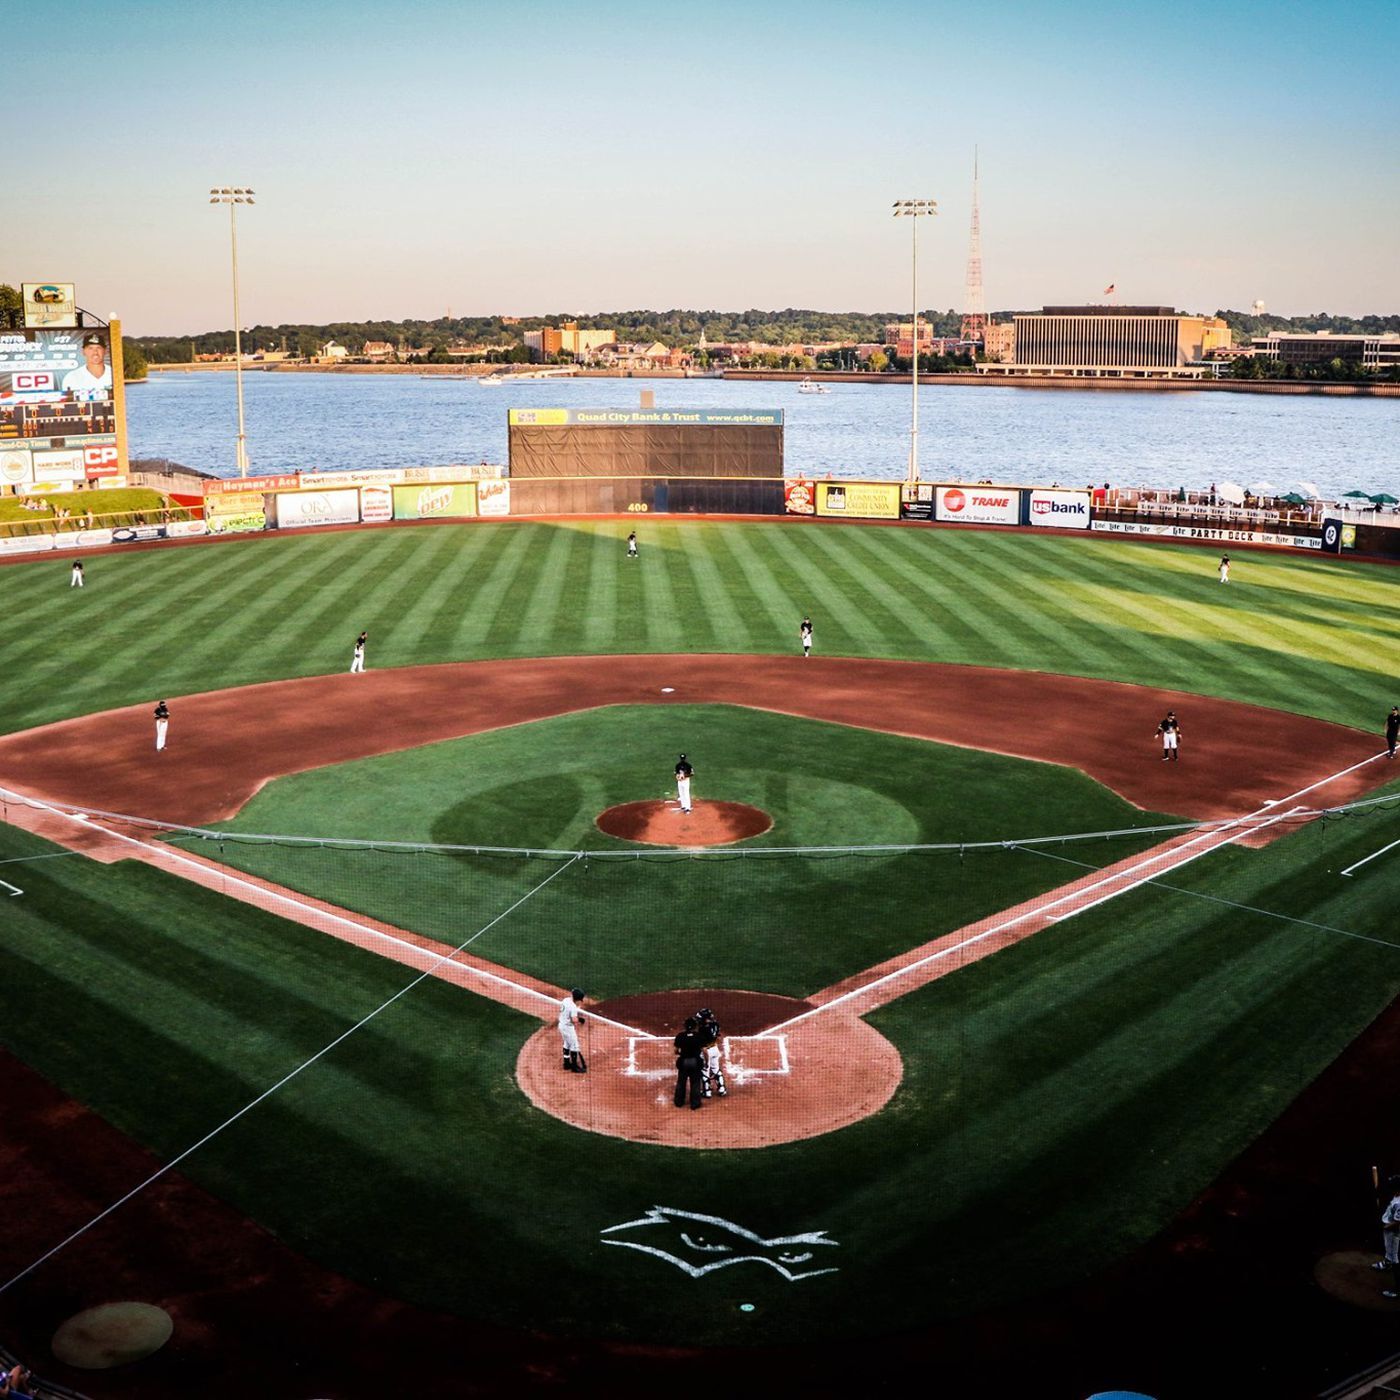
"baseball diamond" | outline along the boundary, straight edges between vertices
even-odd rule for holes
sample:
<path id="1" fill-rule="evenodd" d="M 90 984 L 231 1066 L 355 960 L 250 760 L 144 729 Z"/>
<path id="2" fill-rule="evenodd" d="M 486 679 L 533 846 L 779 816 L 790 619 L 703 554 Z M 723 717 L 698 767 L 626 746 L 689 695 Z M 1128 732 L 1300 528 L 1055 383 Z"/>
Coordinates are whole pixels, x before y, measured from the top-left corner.
<path id="1" fill-rule="evenodd" d="M 1208 1351 L 1258 1377 L 1256 1337 L 1273 1336 L 1275 1394 L 1365 1329 L 1286 1285 L 1345 1233 L 1355 1163 L 1400 1159 L 1386 1058 L 1400 1037 L 1394 826 L 1399 790 L 1381 733 L 1400 659 L 1391 572 L 1259 553 L 1225 590 L 1189 548 L 901 529 L 646 520 L 632 561 L 622 545 L 635 520 L 478 524 L 238 542 L 103 558 L 103 589 L 51 588 L 53 564 L 6 565 L 11 666 L 0 678 L 0 856 L 6 878 L 0 1142 L 15 1223 L 0 1247 L 0 1321 L 29 1347 L 80 1308 L 122 1297 L 159 1304 L 175 1321 L 170 1343 L 140 1364 L 142 1395 L 235 1394 L 250 1380 L 227 1355 L 246 1334 L 329 1394 L 386 1361 L 428 1392 L 465 1334 L 485 1373 L 505 1379 L 583 1355 L 621 1390 L 666 1384 L 668 1359 L 632 1351 L 683 1336 L 727 1382 L 785 1374 L 798 1347 L 817 1387 L 891 1375 L 934 1346 L 949 1376 L 982 1374 L 1009 1334 L 1024 1336 L 1056 1395 L 1080 1388 L 1085 1337 L 1107 1358 L 1154 1356 L 1193 1340 L 1156 1372 L 1167 1385 Z M 674 1041 L 703 1006 L 715 1019 L 725 1095 L 676 1113 Z M 578 1032 L 586 1073 L 560 1073 L 556 1013 L 570 987 L 587 991 Z M 70 636 L 65 686 L 38 684 L 41 640 Z M 692 811 L 660 796 L 680 753 L 695 767 Z M 344 646 L 357 632 L 375 637 L 374 667 L 347 673 Z M 811 613 L 822 647 L 793 652 L 793 619 Z M 174 719 L 158 754 L 149 727 L 158 690 Z M 1163 764 L 1159 721 L 1179 717 L 1177 760 Z"/>

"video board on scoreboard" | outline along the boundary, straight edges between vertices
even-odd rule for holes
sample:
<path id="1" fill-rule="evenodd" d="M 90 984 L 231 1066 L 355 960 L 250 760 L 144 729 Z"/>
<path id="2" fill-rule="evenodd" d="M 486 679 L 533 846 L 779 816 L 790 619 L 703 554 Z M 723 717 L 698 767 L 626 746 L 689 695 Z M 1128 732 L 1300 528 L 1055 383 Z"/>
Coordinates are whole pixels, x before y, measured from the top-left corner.
<path id="1" fill-rule="evenodd" d="M 6 456 L 5 484 L 20 487 L 58 479 L 71 480 L 71 466 L 61 478 L 46 475 L 46 468 L 80 459 L 85 477 L 92 479 L 118 474 L 117 431 L 110 335 L 106 326 L 0 331 L 0 449 Z"/>

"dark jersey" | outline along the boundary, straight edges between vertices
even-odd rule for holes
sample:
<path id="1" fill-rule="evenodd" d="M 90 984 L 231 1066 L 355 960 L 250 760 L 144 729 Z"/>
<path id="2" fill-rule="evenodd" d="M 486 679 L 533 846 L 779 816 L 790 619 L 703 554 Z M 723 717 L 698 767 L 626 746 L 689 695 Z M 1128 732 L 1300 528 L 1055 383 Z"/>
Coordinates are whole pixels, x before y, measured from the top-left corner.
<path id="1" fill-rule="evenodd" d="M 1394 740 L 1400 733 L 1400 715 L 1393 711 L 1387 716 L 1385 728 L 1387 739 Z"/>
<path id="2" fill-rule="evenodd" d="M 703 1044 L 707 1047 L 714 1044 L 718 1041 L 720 1033 L 720 1026 L 717 1018 L 712 1016 L 700 1019 L 699 1032 L 702 1038 Z"/>
<path id="3" fill-rule="evenodd" d="M 699 1031 L 683 1031 L 675 1037 L 674 1041 L 678 1063 L 689 1061 L 698 1063 L 704 1046 L 704 1041 Z"/>
<path id="4" fill-rule="evenodd" d="M 692 776 L 694 771 L 692 766 L 686 759 L 682 759 L 676 764 L 675 771 L 675 776 L 688 778 Z"/>
<path id="5" fill-rule="evenodd" d="M 157 719 L 168 719 L 170 713 L 165 702 L 161 701 L 154 710 L 154 717 Z"/>
<path id="6" fill-rule="evenodd" d="M 1158 727 L 1158 732 L 1164 734 L 1176 731 L 1180 728 L 1179 720 L 1172 716 L 1168 716 L 1162 720 Z"/>

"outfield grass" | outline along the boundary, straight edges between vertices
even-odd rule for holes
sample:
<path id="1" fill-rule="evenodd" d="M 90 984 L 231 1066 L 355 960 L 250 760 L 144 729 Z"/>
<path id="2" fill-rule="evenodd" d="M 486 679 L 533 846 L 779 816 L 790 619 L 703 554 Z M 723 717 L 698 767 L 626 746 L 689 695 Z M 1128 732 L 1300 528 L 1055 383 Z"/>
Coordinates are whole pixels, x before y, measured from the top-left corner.
<path id="1" fill-rule="evenodd" d="M 1143 827 L 1175 819 L 1139 810 L 1075 770 L 734 707 L 620 705 L 281 778 L 263 789 L 225 830 L 375 840 L 621 852 L 640 848 L 599 833 L 593 819 L 608 806 L 661 795 L 680 748 L 698 765 L 697 795 L 750 803 L 776 816 L 774 828 L 744 848 L 954 843 Z M 809 859 L 724 856 L 722 870 L 690 860 L 599 861 L 550 885 L 522 914 L 473 943 L 473 952 L 547 980 L 607 996 L 685 986 L 727 986 L 799 996 L 1065 882 L 1064 868 L 1048 861 L 1007 862 L 958 853 Z M 502 907 L 546 873 L 539 864 L 457 854 L 399 854 L 230 842 L 217 853 L 228 863 L 335 903 L 456 944 L 474 930 L 463 923 L 466 910 Z M 1117 860 L 1160 838 L 1144 837 L 1097 844 Z"/>
<path id="2" fill-rule="evenodd" d="M 67 589 L 67 560 L 49 559 L 4 567 L 8 661 L 0 677 L 0 723 L 6 730 L 150 698 L 343 669 L 354 636 L 367 626 L 371 667 L 487 657 L 661 651 L 794 652 L 799 618 L 814 617 L 818 654 L 877 656 L 1023 668 L 1139 682 L 1244 700 L 1378 730 L 1400 673 L 1400 570 L 1274 553 L 1241 552 L 1228 588 L 1215 582 L 1214 551 L 1126 542 L 934 529 L 648 521 L 508 522 L 241 540 L 91 559 L 86 590 Z M 621 542 L 632 523 L 639 523 L 643 557 L 628 565 Z"/>

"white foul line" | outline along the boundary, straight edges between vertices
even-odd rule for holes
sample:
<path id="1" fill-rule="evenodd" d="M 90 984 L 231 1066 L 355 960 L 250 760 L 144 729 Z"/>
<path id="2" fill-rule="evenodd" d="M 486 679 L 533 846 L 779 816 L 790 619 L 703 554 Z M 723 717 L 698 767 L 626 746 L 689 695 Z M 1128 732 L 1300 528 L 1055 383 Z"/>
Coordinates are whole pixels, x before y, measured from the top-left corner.
<path id="1" fill-rule="evenodd" d="M 468 963 L 456 962 L 452 956 L 438 954 L 417 944 L 341 915 L 306 903 L 271 887 L 232 874 L 229 867 L 195 860 L 174 847 L 139 840 L 94 821 L 84 814 L 67 812 L 36 799 L 19 795 L 0 787 L 0 793 L 137 847 L 149 855 L 193 868 L 223 881 L 274 899 L 291 908 L 318 919 L 336 923 L 359 934 L 369 936 L 411 951 L 420 959 L 448 963 L 455 969 L 504 986 L 557 1008 L 558 1001 L 544 993 Z M 626 1033 L 644 1033 L 591 1011 L 588 1016 Z"/>
<path id="2" fill-rule="evenodd" d="M 1340 872 L 1341 876 L 1350 876 L 1353 871 L 1365 865 L 1371 861 L 1400 845 L 1399 839 L 1378 850 Z"/>
<path id="3" fill-rule="evenodd" d="M 1115 884 L 1143 867 L 1166 860 L 1166 854 L 1160 851 L 1127 870 L 1103 878 L 1080 890 L 1065 895 L 967 938 L 952 946 L 929 954 L 770 1028 L 768 1034 L 775 1034 L 854 998 L 866 995 L 873 989 L 992 937 L 1028 919 L 1044 917 L 1047 911 L 1105 885 Z M 1238 827 L 1261 815 L 1269 808 L 1288 802 L 1353 772 L 1380 757 L 1376 754 L 1286 797 L 1267 802 L 1250 814 L 1232 820 L 1224 826 L 1191 838 L 1175 849 L 1180 852 L 1196 842 Z M 1217 846 L 1195 852 L 1164 870 L 1149 874 L 1059 918 L 1064 919 L 1094 907 L 1214 850 Z M 1291 809 L 1259 824 L 1260 829 L 1293 814 Z M 1050 916 L 1049 922 L 1057 921 L 1056 916 Z"/>
<path id="4" fill-rule="evenodd" d="M 10 892 L 11 897 L 22 895 L 24 891 L 18 887 L 0 878 L 0 886 L 2 886 Z"/>

